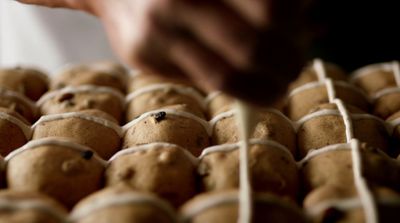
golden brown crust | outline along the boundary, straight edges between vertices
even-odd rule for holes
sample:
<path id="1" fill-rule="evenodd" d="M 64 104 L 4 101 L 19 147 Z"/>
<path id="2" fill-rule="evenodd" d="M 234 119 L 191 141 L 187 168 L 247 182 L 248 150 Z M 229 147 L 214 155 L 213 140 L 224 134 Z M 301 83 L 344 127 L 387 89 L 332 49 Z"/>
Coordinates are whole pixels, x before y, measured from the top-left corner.
<path id="1" fill-rule="evenodd" d="M 101 187 L 101 180 L 104 168 L 102 163 L 85 153 L 64 146 L 46 145 L 27 150 L 15 156 L 8 161 L 6 174 L 7 178 L 8 187 L 13 190 L 24 191 L 35 191 L 42 192 L 54 198 L 66 206 L 70 208 L 78 201 L 89 194 L 97 190 Z"/>
<path id="2" fill-rule="evenodd" d="M 282 196 L 287 196 L 296 201 L 299 184 L 298 168 L 295 161 L 290 153 L 279 148 L 272 146 L 257 144 L 251 147 L 249 156 L 251 183 L 254 192 L 267 192 Z M 234 189 L 239 187 L 239 149 L 237 148 L 233 150 L 213 152 L 201 158 L 198 169 L 199 174 L 202 178 L 203 189 L 206 191 L 218 191 L 230 189 Z"/>
<path id="3" fill-rule="evenodd" d="M 108 159 L 119 150 L 121 141 L 120 133 L 111 127 L 94 121 L 78 117 L 81 115 L 90 117 L 91 116 L 99 117 L 103 119 L 107 120 L 116 124 L 116 120 L 108 114 L 98 110 L 84 110 L 76 113 L 76 116 L 56 119 L 47 121 L 42 121 L 40 120 L 35 124 L 32 138 L 37 139 L 49 137 L 62 137 L 67 138 L 73 142 L 87 146 L 91 148 L 104 159 Z"/>
<path id="4" fill-rule="evenodd" d="M 207 130 L 204 125 L 193 119 L 170 114 L 160 111 L 159 113 L 145 117 L 132 126 L 127 130 L 123 139 L 123 148 L 126 148 L 134 146 L 156 142 L 166 142 L 179 145 L 186 149 L 196 156 L 200 155 L 201 151 L 205 148 L 209 146 L 209 136 Z"/>
<path id="5" fill-rule="evenodd" d="M 24 95 L 32 100 L 38 100 L 48 89 L 48 84 L 47 75 L 37 69 L 16 67 L 14 68 L 0 69 L 0 87 L 17 92 Z"/>
<path id="6" fill-rule="evenodd" d="M 110 62 L 96 62 L 94 63 L 84 64 L 78 65 L 74 65 L 68 68 L 62 72 L 52 79 L 51 84 L 51 90 L 55 90 L 63 88 L 67 86 L 74 86 L 91 85 L 109 87 L 113 88 L 122 92 L 125 92 L 126 86 L 126 82 L 128 75 L 126 69 L 121 65 L 116 63 Z"/>
<path id="7" fill-rule="evenodd" d="M 294 120 L 298 120 L 302 117 L 307 114 L 316 107 L 322 104 L 329 103 L 328 93 L 327 92 L 326 87 L 327 86 L 323 85 L 318 87 L 308 89 L 297 93 L 289 97 L 287 106 L 286 111 L 289 117 Z M 342 100 L 347 104 L 357 107 L 365 112 L 369 111 L 369 103 L 363 94 L 356 90 L 352 88 L 347 87 L 343 87 L 339 85 L 335 85 L 336 97 Z"/>
<path id="8" fill-rule="evenodd" d="M 139 193 L 135 191 L 130 187 L 124 184 L 119 184 L 114 186 L 106 188 L 87 197 L 77 204 L 72 213 L 72 217 L 77 212 L 89 207 L 92 205 L 96 205 L 100 199 L 107 199 L 110 201 L 115 200 L 116 196 L 127 196 L 134 195 L 145 196 L 148 198 L 144 202 L 139 199 L 131 203 L 107 206 L 88 213 L 74 222 L 79 223 L 103 223 L 114 222 L 127 223 L 131 222 L 140 223 L 156 222 L 163 223 L 171 223 L 175 222 L 170 215 L 175 213 L 166 213 L 164 209 L 160 208 L 159 203 L 162 202 L 162 205 L 168 205 L 151 194 L 145 193 Z"/>
<path id="9" fill-rule="evenodd" d="M 151 148 L 147 148 L 142 150 L 119 156 L 110 163 L 105 173 L 106 186 L 110 186 L 115 185 L 123 182 L 128 184 L 136 190 L 150 192 L 155 194 L 169 201 L 177 208 L 196 193 L 196 182 L 195 165 L 194 161 L 183 152 L 183 149 L 174 146 L 156 145 Z M 144 148 L 139 146 L 137 149 Z"/>
<path id="10" fill-rule="evenodd" d="M 41 112 L 43 115 L 64 113 L 80 111 L 90 109 L 97 109 L 107 113 L 117 120 L 118 122 L 122 121 L 123 106 L 119 98 L 112 94 L 105 92 L 67 92 L 65 93 L 61 92 L 43 102 L 40 107 Z"/>
<path id="11" fill-rule="evenodd" d="M 296 80 L 289 85 L 289 90 L 292 90 L 305 84 L 313 82 L 318 81 L 318 77 L 313 66 L 313 62 L 312 62 L 307 66 L 305 67 Z M 347 80 L 347 76 L 344 70 L 338 66 L 332 63 L 327 62 L 323 62 L 324 67 L 326 72 L 327 78 L 331 78 L 333 80 L 345 81 Z"/>
<path id="12" fill-rule="evenodd" d="M 257 119 L 258 121 L 254 131 L 250 138 L 264 139 L 273 140 L 285 146 L 294 154 L 296 154 L 296 134 L 291 122 L 287 119 L 281 114 L 277 111 L 273 110 L 262 110 L 257 112 Z M 220 119 L 213 127 L 212 140 L 212 145 L 218 145 L 228 143 L 234 143 L 239 141 L 239 132 L 237 127 L 236 122 L 235 116 L 230 116 L 225 118 Z"/>

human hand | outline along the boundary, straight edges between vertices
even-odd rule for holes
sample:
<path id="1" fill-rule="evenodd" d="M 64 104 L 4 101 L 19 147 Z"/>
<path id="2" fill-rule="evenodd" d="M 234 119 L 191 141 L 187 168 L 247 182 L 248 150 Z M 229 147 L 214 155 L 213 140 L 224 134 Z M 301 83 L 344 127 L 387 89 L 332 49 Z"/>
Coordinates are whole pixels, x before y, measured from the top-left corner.
<path id="1" fill-rule="evenodd" d="M 271 103 L 284 92 L 288 83 L 296 76 L 303 62 L 303 53 L 299 33 L 296 26 L 298 17 L 296 10 L 298 1 L 294 0 L 279 1 L 275 0 L 253 0 L 249 1 L 237 0 L 134 0 L 60 0 L 56 1 L 42 0 L 35 1 L 52 2 L 57 6 L 81 9 L 97 15 L 104 23 L 114 48 L 124 62 L 136 68 L 149 72 L 163 75 L 190 79 L 201 88 L 209 91 L 220 90 L 253 102 L 264 104 Z M 24 0 L 26 2 L 32 2 L 36 0 Z"/>

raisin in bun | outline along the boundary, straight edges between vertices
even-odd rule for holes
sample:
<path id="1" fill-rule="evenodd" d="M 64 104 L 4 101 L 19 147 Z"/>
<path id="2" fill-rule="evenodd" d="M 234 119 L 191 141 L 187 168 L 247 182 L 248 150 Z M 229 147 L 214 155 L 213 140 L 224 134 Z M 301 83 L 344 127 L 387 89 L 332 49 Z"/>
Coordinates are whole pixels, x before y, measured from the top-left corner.
<path id="1" fill-rule="evenodd" d="M 17 191 L 33 191 L 42 192 L 54 198 L 69 208 L 81 199 L 86 196 L 101 188 L 102 184 L 102 177 L 105 165 L 105 161 L 100 158 L 87 147 L 67 140 L 62 138 L 46 138 L 32 141 L 31 141 L 8 155 L 5 159 L 6 165 L 6 173 L 8 188 Z"/>
<path id="2" fill-rule="evenodd" d="M 90 109 L 97 109 L 105 112 L 112 116 L 119 122 L 121 122 L 123 118 L 123 112 L 125 101 L 124 96 L 120 92 L 108 87 L 100 87 L 85 85 L 86 86 L 68 87 L 46 93 L 37 103 L 40 107 L 41 113 L 44 115 L 73 112 Z"/>
<path id="3" fill-rule="evenodd" d="M 190 113 L 172 109 L 162 109 L 158 110 L 152 111 L 143 114 L 124 126 L 125 134 L 123 140 L 123 148 L 126 148 L 138 145 L 147 144 L 155 142 L 166 142 L 178 145 L 186 149 L 196 156 L 200 155 L 201 151 L 205 148 L 209 146 L 209 138 L 210 130 L 208 122 Z"/>
<path id="4" fill-rule="evenodd" d="M 182 105 L 185 109 L 187 111 L 202 118 L 205 118 L 205 114 L 204 97 L 195 89 L 191 87 L 167 83 L 160 84 L 155 84 L 140 88 L 127 96 L 126 120 L 130 121 L 139 115 L 149 111 L 163 108 L 175 105 Z"/>
<path id="5" fill-rule="evenodd" d="M 138 223 L 148 223 L 152 222 L 156 223 L 174 223 L 178 221 L 175 213 L 172 207 L 166 202 L 151 194 L 138 192 L 124 184 L 119 184 L 112 187 L 106 188 L 87 197 L 77 204 L 72 211 L 70 217 L 71 222 L 78 223 L 107 223 L 112 222 L 125 223 L 129 223 L 133 222 Z"/>
<path id="6" fill-rule="evenodd" d="M 313 191 L 305 198 L 304 205 L 306 211 L 315 223 L 332 222 L 348 222 L 361 223 L 366 222 L 366 215 L 369 210 L 365 210 L 365 200 L 363 200 L 357 192 L 356 189 L 348 185 L 344 186 L 332 185 L 326 185 Z M 397 222 L 396 216 L 400 207 L 400 197 L 398 193 L 390 189 L 383 187 L 372 187 L 371 191 L 374 197 L 373 201 L 374 209 L 378 216 L 378 222 Z"/>
<path id="7" fill-rule="evenodd" d="M 178 207 L 191 197 L 195 195 L 197 187 L 196 182 L 196 173 L 197 159 L 187 151 L 179 146 L 173 144 L 163 143 L 154 143 L 143 145 L 122 150 L 111 158 L 105 173 L 106 186 L 110 186 L 122 183 L 128 184 L 137 191 L 151 192 L 161 197 L 170 202 L 173 206 Z"/>
<path id="8" fill-rule="evenodd" d="M 57 114 L 42 116 L 33 126 L 33 139 L 37 139 L 51 137 L 61 137 L 68 138 L 72 141 L 89 147 L 92 149 L 104 159 L 108 159 L 119 150 L 122 136 L 122 130 L 115 119 L 108 114 L 99 110 L 95 110 L 85 110 L 76 112 Z"/>

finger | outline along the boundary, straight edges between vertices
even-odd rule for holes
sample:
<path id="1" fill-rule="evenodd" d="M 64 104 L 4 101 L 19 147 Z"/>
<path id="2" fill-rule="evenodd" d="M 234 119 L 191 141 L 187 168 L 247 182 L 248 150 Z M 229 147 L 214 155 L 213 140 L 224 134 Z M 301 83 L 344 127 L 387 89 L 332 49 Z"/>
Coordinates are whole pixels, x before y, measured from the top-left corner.
<path id="1" fill-rule="evenodd" d="M 172 59 L 188 76 L 195 84 L 207 92 L 211 91 L 220 90 L 225 91 L 224 81 L 225 77 L 235 70 L 227 64 L 219 57 L 199 44 L 199 43 L 192 40 L 184 39 L 179 40 L 170 48 L 170 55 Z"/>
<path id="2" fill-rule="evenodd" d="M 166 30 L 160 24 L 157 17 L 153 17 L 149 18 L 144 21 L 136 23 L 136 27 L 132 28 L 132 23 L 128 22 L 126 18 L 130 18 L 129 10 L 119 10 L 119 14 L 109 17 L 105 17 L 104 22 L 112 44 L 115 50 L 123 61 L 131 67 L 142 70 L 146 72 L 162 75 L 168 77 L 185 77 L 185 76 L 181 69 L 172 63 L 168 56 L 169 36 L 165 34 Z"/>
<path id="3" fill-rule="evenodd" d="M 258 27 L 264 27 L 268 25 L 270 21 L 270 15 L 269 4 L 271 0 L 248 0 L 242 1 L 244 0 L 224 0 L 225 3 L 234 9 L 250 23 L 255 26 Z"/>
<path id="4" fill-rule="evenodd" d="M 195 42 L 186 40 L 182 40 L 171 49 L 171 58 L 181 67 L 183 71 L 187 73 L 191 80 L 196 83 L 201 88 L 207 91 L 212 91 L 219 90 L 255 104 L 262 105 L 270 105 L 276 102 L 284 93 L 291 77 L 286 74 L 284 62 L 277 61 L 271 62 L 262 69 L 256 70 L 249 70 L 245 72 L 241 72 L 232 67 L 210 51 Z"/>
<path id="5" fill-rule="evenodd" d="M 247 68 L 251 62 L 250 59 L 255 47 L 257 36 L 256 30 L 231 9 L 223 4 L 216 2 L 210 3 L 206 1 L 202 3 L 192 4 L 186 2 L 182 2 L 176 11 L 179 21 L 193 33 L 193 35 L 207 47 L 214 51 L 234 66 L 238 68 Z"/>

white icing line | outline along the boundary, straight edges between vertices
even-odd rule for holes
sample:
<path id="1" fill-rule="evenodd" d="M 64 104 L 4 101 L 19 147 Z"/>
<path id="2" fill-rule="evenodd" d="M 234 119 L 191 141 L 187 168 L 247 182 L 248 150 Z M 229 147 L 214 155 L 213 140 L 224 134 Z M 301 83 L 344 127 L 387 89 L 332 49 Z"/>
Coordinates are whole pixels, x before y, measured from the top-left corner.
<path id="1" fill-rule="evenodd" d="M 340 112 L 338 110 L 330 109 L 325 109 L 318 111 L 314 112 L 302 117 L 301 119 L 296 122 L 295 122 L 297 131 L 305 122 L 306 122 L 315 118 L 316 118 L 324 116 L 340 116 Z"/>
<path id="2" fill-rule="evenodd" d="M 133 126 L 137 124 L 139 122 L 153 115 L 155 115 L 161 112 L 165 112 L 167 116 L 170 115 L 187 118 L 195 121 L 202 125 L 208 134 L 211 135 L 211 129 L 208 122 L 190 113 L 182 111 L 178 111 L 174 109 L 157 109 L 159 110 L 155 110 L 144 113 L 137 118 L 126 124 L 122 127 L 124 132 L 125 132 Z"/>
<path id="3" fill-rule="evenodd" d="M 36 104 L 31 100 L 25 96 L 17 92 L 11 91 L 0 87 L 0 96 L 10 97 L 11 98 L 16 98 L 16 99 L 21 101 L 31 109 L 31 110 L 35 117 L 36 116 L 38 111 Z"/>
<path id="4" fill-rule="evenodd" d="M 217 122 L 218 122 L 223 119 L 231 117 L 237 114 L 237 110 L 235 109 L 231 109 L 231 110 L 221 113 L 217 115 L 209 121 L 209 123 L 212 129 L 213 129 Z"/>
<path id="5" fill-rule="evenodd" d="M 221 206 L 227 204 L 238 203 L 239 199 L 236 193 L 216 193 L 218 194 L 213 194 L 206 199 L 201 199 L 189 205 L 190 208 L 182 209 L 182 218 L 183 222 L 190 222 L 190 219 L 203 212 L 207 210 L 217 206 Z M 277 202 L 277 198 L 271 197 L 266 194 L 257 194 L 254 198 L 254 203 L 263 203 L 279 205 L 279 206 L 292 209 L 297 211 L 297 209 L 293 209 L 293 207 L 286 202 Z"/>
<path id="6" fill-rule="evenodd" d="M 230 194 L 232 193 L 226 194 L 221 193 L 219 194 L 215 194 L 211 197 L 208 198 L 210 199 L 202 199 L 202 200 L 195 203 L 195 205 L 192 205 L 190 209 L 188 209 L 184 210 L 182 214 L 183 222 L 187 222 L 191 219 L 197 215 L 210 208 L 226 204 L 237 203 L 238 199 L 237 194 Z"/>
<path id="7" fill-rule="evenodd" d="M 125 105 L 125 99 L 123 94 L 114 88 L 102 86 L 86 85 L 82 85 L 80 86 L 75 87 L 73 86 L 69 86 L 58 90 L 52 91 L 49 92 L 45 94 L 36 102 L 37 106 L 41 106 L 46 102 L 51 99 L 60 95 L 65 94 L 72 93 L 70 94 L 81 93 L 93 93 L 98 94 L 105 93 L 110 94 L 116 97 L 120 101 L 121 105 Z"/>
<path id="8" fill-rule="evenodd" d="M 61 222 L 66 222 L 66 215 L 42 201 L 38 200 L 33 200 L 18 201 L 14 201 L 11 199 L 4 199 L 0 198 L 0 211 L 1 209 L 8 210 L 19 210 L 17 211 L 24 210 L 37 210 L 43 212 L 45 212 L 55 218 Z"/>
<path id="9" fill-rule="evenodd" d="M 369 189 L 366 180 L 362 175 L 362 158 L 360 152 L 360 143 L 357 139 L 353 139 L 351 142 L 352 159 L 353 165 L 353 170 L 355 185 L 357 189 L 362 205 L 364 209 L 365 218 L 367 223 L 378 223 L 378 213 L 375 201 L 372 193 Z"/>
<path id="10" fill-rule="evenodd" d="M 128 103 L 137 97 L 144 94 L 156 91 L 171 90 L 172 90 L 179 93 L 180 94 L 193 98 L 204 110 L 206 106 L 205 103 L 204 98 L 198 91 L 193 88 L 175 84 L 165 83 L 167 84 L 155 84 L 143 87 L 129 94 L 126 98 L 126 103 Z"/>
<path id="11" fill-rule="evenodd" d="M 349 150 L 351 149 L 349 144 L 347 143 L 342 143 L 338 144 L 334 144 L 330 145 L 317 149 L 313 149 L 309 151 L 308 152 L 306 156 L 301 160 L 297 162 L 297 164 L 300 168 L 307 162 L 313 158 L 322 154 L 327 153 L 332 151 L 345 150 Z"/>
<path id="12" fill-rule="evenodd" d="M 400 93 L 400 87 L 389 87 L 391 88 L 386 88 L 382 90 L 379 91 L 372 96 L 372 101 L 375 101 L 386 95 L 396 93 Z"/>
<path id="13" fill-rule="evenodd" d="M 0 112 L 0 119 L 2 119 L 8 121 L 17 126 L 21 129 L 24 134 L 26 139 L 28 140 L 30 139 L 32 135 L 32 131 L 30 126 L 24 123 L 24 122 L 17 118 L 4 112 Z"/>
<path id="14" fill-rule="evenodd" d="M 69 219 L 71 222 L 75 222 L 92 214 L 92 213 L 101 211 L 101 210 L 109 207 L 126 205 L 128 206 L 145 204 L 152 205 L 164 211 L 173 222 L 178 222 L 174 210 L 167 203 L 159 199 L 156 199 L 150 196 L 133 192 L 128 192 L 120 194 L 111 197 L 100 197 L 85 205 L 73 210 L 71 214 Z"/>
<path id="15" fill-rule="evenodd" d="M 350 82 L 354 82 L 358 79 L 365 76 L 369 75 L 381 70 L 386 71 L 392 71 L 392 64 L 387 62 L 388 63 L 383 63 L 373 64 L 363 67 L 353 72 L 353 73 L 350 78 Z"/>
<path id="16" fill-rule="evenodd" d="M 56 219 L 61 222 L 67 222 L 67 215 L 64 214 L 58 210 L 52 207 L 48 204 L 42 201 L 38 200 L 34 200 L 14 201 L 11 199 L 4 199 L 0 198 L 0 210 L 15 210 L 13 211 L 36 210 L 42 212 L 44 212 L 50 215 Z"/>
<path id="17" fill-rule="evenodd" d="M 333 207 L 340 210 L 345 211 L 347 211 L 353 209 L 362 207 L 362 205 L 361 201 L 359 197 L 354 197 L 352 198 L 336 199 L 332 199 L 320 202 L 315 205 L 311 207 L 306 208 L 306 210 L 307 214 L 313 217 L 317 216 L 326 210 Z M 390 197 L 391 198 L 378 198 L 377 202 L 378 204 L 387 205 L 400 205 L 400 199 L 398 199 Z"/>
<path id="18" fill-rule="evenodd" d="M 204 158 L 206 156 L 213 153 L 222 152 L 228 152 L 239 149 L 240 145 L 240 142 L 236 142 L 238 143 L 226 144 L 218 145 L 209 147 L 203 150 L 201 154 L 198 158 L 200 160 Z M 252 138 L 254 139 L 250 139 L 249 143 L 251 146 L 258 145 L 263 145 L 272 147 L 280 150 L 283 151 L 289 155 L 294 162 L 294 158 L 292 154 L 288 149 L 288 148 L 281 144 L 275 141 L 266 139 L 262 139 Z"/>
<path id="19" fill-rule="evenodd" d="M 354 130 L 353 126 L 352 119 L 344 104 L 342 100 L 338 99 L 335 99 L 334 102 L 336 105 L 343 119 L 344 124 L 345 128 L 346 137 L 346 141 L 349 142 L 354 138 Z"/>
<path id="20" fill-rule="evenodd" d="M 398 87 L 400 87 L 400 65 L 398 61 L 393 61 L 392 64 L 393 73 L 397 88 Z"/>
<path id="21" fill-rule="evenodd" d="M 15 150 L 10 153 L 4 158 L 5 164 L 10 160 L 16 156 L 28 150 L 34 149 L 38 147 L 51 145 L 65 147 L 76 150 L 80 152 L 88 151 L 92 151 L 93 153 L 93 158 L 94 158 L 104 166 L 106 166 L 108 162 L 104 160 L 100 157 L 90 148 L 86 146 L 69 141 L 67 139 L 58 137 L 48 137 L 50 138 L 45 138 L 34 140 L 29 142 L 23 146 Z"/>
<path id="22" fill-rule="evenodd" d="M 311 207 L 307 208 L 306 209 L 307 214 L 313 217 L 317 216 L 326 210 L 332 207 L 334 207 L 340 210 L 346 211 L 347 210 L 357 208 L 361 205 L 360 201 L 358 197 L 353 197 L 355 198 L 343 199 L 333 199 L 321 202 Z"/>
<path id="23" fill-rule="evenodd" d="M 306 122 L 315 118 L 326 116 L 341 116 L 340 111 L 332 109 L 324 109 L 307 115 L 302 118 L 296 122 L 294 123 L 296 127 L 297 131 Z M 374 120 L 381 123 L 387 130 L 390 134 L 390 129 L 391 129 L 383 120 L 373 115 L 369 114 L 349 114 L 349 115 L 353 120 L 370 119 Z"/>
<path id="24" fill-rule="evenodd" d="M 332 80 L 328 78 L 325 82 L 327 93 L 329 100 L 330 103 L 334 103 L 332 102 L 334 101 L 336 97 L 336 93 L 334 85 Z"/>
<path id="25" fill-rule="evenodd" d="M 323 82 L 327 77 L 326 70 L 324 64 L 324 62 L 319 58 L 315 58 L 313 62 L 313 67 L 316 74 L 318 78 L 318 81 Z"/>
<path id="26" fill-rule="evenodd" d="M 205 100 L 205 105 L 208 106 L 212 100 L 213 100 L 224 93 L 220 92 L 221 91 L 215 91 L 210 93 L 209 93 L 205 99 L 204 102 Z"/>
<path id="27" fill-rule="evenodd" d="M 175 144 L 160 142 L 156 142 L 154 143 L 146 144 L 125 149 L 121 150 L 115 154 L 108 160 L 108 164 L 122 156 L 128 155 L 133 153 L 155 149 L 163 148 L 164 149 L 178 148 L 179 149 L 191 160 L 193 164 L 197 165 L 198 161 L 197 158 L 185 149 Z"/>
<path id="28" fill-rule="evenodd" d="M 236 107 L 238 111 L 236 115 L 236 122 L 238 125 L 240 138 L 243 140 L 238 144 L 240 145 L 239 150 L 239 210 L 238 223 L 248 223 L 252 222 L 252 212 L 253 206 L 252 191 L 252 187 L 250 179 L 251 175 L 249 164 L 249 156 L 250 146 L 249 139 L 256 126 L 256 122 L 255 117 L 252 116 L 253 110 L 252 108 L 243 102 L 237 100 Z"/>
<path id="29" fill-rule="evenodd" d="M 321 87 L 321 86 L 325 86 L 326 88 L 326 84 L 327 78 L 325 81 L 321 82 L 315 81 L 317 82 L 311 82 L 303 85 L 294 89 L 289 93 L 288 98 L 292 97 L 297 94 L 311 89 Z M 363 91 L 356 87 L 352 85 L 347 82 L 341 81 L 332 81 L 333 85 L 333 86 L 337 86 L 345 88 L 350 89 L 358 93 L 367 99 L 367 97 L 365 93 Z"/>
<path id="30" fill-rule="evenodd" d="M 32 129 L 34 129 L 39 125 L 42 123 L 66 119 L 71 118 L 77 118 L 93 122 L 104 126 L 105 127 L 113 129 L 118 135 L 119 137 L 123 137 L 123 132 L 121 127 L 117 124 L 113 122 L 103 118 L 83 113 L 84 112 L 72 112 L 68 113 L 54 114 L 42 116 L 37 122 L 32 125 Z"/>

